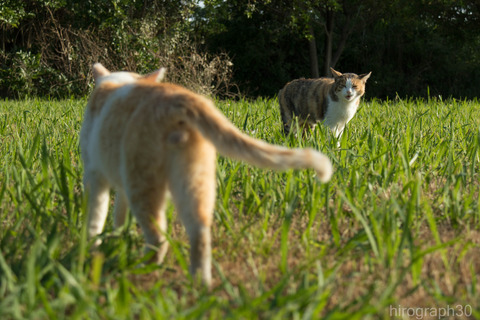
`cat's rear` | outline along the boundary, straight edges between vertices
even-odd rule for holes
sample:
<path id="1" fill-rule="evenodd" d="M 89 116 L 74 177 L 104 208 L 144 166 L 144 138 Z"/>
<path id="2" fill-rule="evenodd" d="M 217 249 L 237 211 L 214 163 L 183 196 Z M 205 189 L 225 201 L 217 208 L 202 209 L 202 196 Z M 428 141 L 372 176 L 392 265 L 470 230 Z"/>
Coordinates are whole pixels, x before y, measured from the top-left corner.
<path id="1" fill-rule="evenodd" d="M 89 195 L 89 221 L 88 226 L 89 236 L 93 237 L 101 233 L 106 218 L 110 188 L 116 189 L 115 226 L 122 226 L 128 204 L 145 234 L 147 248 L 154 249 L 153 261 L 159 263 L 164 259 L 168 244 L 165 235 L 167 224 L 165 212 L 165 195 L 169 189 L 174 203 L 190 239 L 191 269 L 192 275 L 198 271 L 207 285 L 211 284 L 211 263 L 210 228 L 215 200 L 215 180 L 216 149 L 222 154 L 259 166 L 282 170 L 290 168 L 314 168 L 320 181 L 328 181 L 332 174 L 332 165 L 327 157 L 312 149 L 289 149 L 268 144 L 243 134 L 218 111 L 210 100 L 178 86 L 165 83 L 158 83 L 159 71 L 145 77 L 127 73 L 111 73 L 98 63 L 94 68 L 94 74 L 97 85 L 88 104 L 81 134 L 81 146 L 85 169 L 84 180 L 86 190 Z"/>

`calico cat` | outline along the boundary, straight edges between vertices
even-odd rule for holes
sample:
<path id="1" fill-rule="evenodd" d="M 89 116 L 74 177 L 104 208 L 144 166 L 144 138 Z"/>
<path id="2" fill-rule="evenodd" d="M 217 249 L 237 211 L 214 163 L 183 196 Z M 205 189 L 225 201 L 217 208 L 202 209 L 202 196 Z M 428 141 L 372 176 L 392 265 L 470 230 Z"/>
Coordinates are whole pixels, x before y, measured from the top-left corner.
<path id="1" fill-rule="evenodd" d="M 117 228 L 124 224 L 127 207 L 131 209 L 144 234 L 147 250 L 154 250 L 153 262 L 161 263 L 166 253 L 168 244 L 165 235 L 167 224 L 165 211 L 167 190 L 170 194 L 188 234 L 190 242 L 191 274 L 199 271 L 204 283 L 209 287 L 211 282 L 211 258 L 210 229 L 215 201 L 216 150 L 223 155 L 245 161 L 257 166 L 282 170 L 293 168 L 314 168 L 320 181 L 327 182 L 332 174 L 332 164 L 326 156 L 312 149 L 290 149 L 269 144 L 252 138 L 240 132 L 214 105 L 210 100 L 177 85 L 157 82 L 164 76 L 162 69 L 145 76 L 127 72 L 110 72 L 98 62 L 93 67 L 93 74 L 96 85 L 87 105 L 80 135 L 81 154 L 84 164 L 84 184 L 88 199 L 88 236 L 94 237 L 101 233 L 107 216 L 110 189 L 115 189 L 114 223 Z"/>
<path id="2" fill-rule="evenodd" d="M 365 92 L 366 81 L 370 77 L 371 73 L 359 75 L 348 73 L 343 74 L 331 68 L 334 78 L 302 79 L 293 80 L 285 85 L 279 92 L 278 96 L 282 120 L 285 134 L 290 133 L 293 117 L 297 116 L 300 127 L 310 127 L 313 129 L 317 122 L 323 121 L 332 131 L 337 138 L 341 136 L 346 124 L 352 119 L 356 112 L 361 98 Z"/>

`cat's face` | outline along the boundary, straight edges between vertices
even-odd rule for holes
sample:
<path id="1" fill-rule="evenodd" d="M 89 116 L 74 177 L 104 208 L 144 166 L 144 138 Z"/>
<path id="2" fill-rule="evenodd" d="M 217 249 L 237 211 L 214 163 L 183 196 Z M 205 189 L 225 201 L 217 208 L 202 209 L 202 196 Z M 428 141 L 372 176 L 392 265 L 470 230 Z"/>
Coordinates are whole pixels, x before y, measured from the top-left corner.
<path id="1" fill-rule="evenodd" d="M 335 82 L 335 92 L 338 98 L 347 102 L 352 101 L 361 96 L 365 93 L 365 87 L 367 79 L 370 77 L 371 73 L 361 75 L 357 75 L 352 73 L 347 73 L 343 74 L 332 69 L 331 69 L 334 76 Z"/>

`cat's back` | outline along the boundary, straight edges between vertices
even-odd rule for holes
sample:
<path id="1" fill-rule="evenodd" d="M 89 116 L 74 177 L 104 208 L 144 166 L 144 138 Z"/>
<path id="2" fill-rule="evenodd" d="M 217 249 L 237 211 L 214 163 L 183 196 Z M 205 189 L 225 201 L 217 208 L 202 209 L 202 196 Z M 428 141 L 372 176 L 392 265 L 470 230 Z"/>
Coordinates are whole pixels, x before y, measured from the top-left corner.
<path id="1" fill-rule="evenodd" d="M 300 93 L 308 90 L 317 89 L 321 87 L 328 86 L 332 85 L 334 83 L 334 79 L 330 78 L 301 78 L 290 81 L 279 91 L 284 93 L 293 94 L 302 94 Z"/>
<path id="2" fill-rule="evenodd" d="M 173 114 L 178 104 L 187 100 L 194 101 L 197 96 L 182 87 L 170 84 L 138 81 L 122 85 L 103 83 L 93 92 L 88 106 L 89 118 L 85 120 L 82 132 L 84 136 L 81 142 L 81 147 L 89 166 L 101 172 L 115 185 L 121 185 L 121 177 L 119 169 L 126 154 L 127 149 L 146 160 L 152 158 L 161 159 L 163 153 L 158 152 L 164 145 L 169 133 L 177 127 Z"/>
<path id="3" fill-rule="evenodd" d="M 280 103 L 299 104 L 305 105 L 311 103 L 317 103 L 321 100 L 325 99 L 331 89 L 334 83 L 334 79 L 328 78 L 316 78 L 310 79 L 300 78 L 289 82 L 281 89 L 279 93 L 279 97 Z"/>
<path id="4" fill-rule="evenodd" d="M 96 112 L 96 117 L 93 121 L 93 136 L 91 140 L 99 140 L 98 149 L 109 146 L 116 154 L 125 142 L 124 136 L 143 135 L 145 143 L 152 139 L 157 139 L 157 143 L 166 139 L 170 132 L 178 130 L 178 121 L 182 123 L 182 130 L 197 131 L 194 127 L 185 122 L 180 121 L 185 112 L 196 113 L 200 108 L 208 112 L 215 108 L 210 100 L 181 86 L 168 83 L 158 83 L 140 80 L 134 83 L 108 89 L 101 86 L 92 101 L 92 113 Z"/>
<path id="5" fill-rule="evenodd" d="M 332 87 L 334 83 L 334 79 L 328 78 L 316 78 L 310 79 L 300 78 L 287 83 L 280 91 L 278 97 L 280 107 L 285 124 L 293 114 L 305 119 L 309 118 L 312 121 L 317 121 L 323 119 L 326 110 L 327 98 L 331 93 Z"/>
<path id="6" fill-rule="evenodd" d="M 180 86 L 167 83 L 155 83 L 144 81 L 137 81 L 136 83 L 120 85 L 113 83 L 103 83 L 93 92 L 90 100 L 87 109 L 93 121 L 96 121 L 99 126 L 110 126 L 109 132 L 113 132 L 115 128 L 119 130 L 124 130 L 126 123 L 130 121 L 136 112 L 145 115 L 145 119 L 152 119 L 153 116 L 168 113 L 169 109 L 179 101 L 186 100 L 194 100 L 199 99 L 195 94 Z"/>

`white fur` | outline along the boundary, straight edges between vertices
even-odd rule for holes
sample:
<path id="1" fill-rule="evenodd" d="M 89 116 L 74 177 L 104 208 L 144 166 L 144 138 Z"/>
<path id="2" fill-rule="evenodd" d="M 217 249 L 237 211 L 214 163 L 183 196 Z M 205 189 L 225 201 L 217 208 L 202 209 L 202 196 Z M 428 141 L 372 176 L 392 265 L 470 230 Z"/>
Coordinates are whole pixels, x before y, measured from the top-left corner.
<path id="1" fill-rule="evenodd" d="M 347 79 L 345 87 L 343 88 L 341 93 L 344 98 L 348 101 L 352 100 L 355 96 L 356 92 L 353 88 L 353 85 L 351 79 Z"/>
<path id="2" fill-rule="evenodd" d="M 338 95 L 338 101 L 334 101 L 328 96 L 328 104 L 329 106 L 326 113 L 324 122 L 326 126 L 330 128 L 334 134 L 336 138 L 340 138 L 343 132 L 346 125 L 354 116 L 358 108 L 360 97 L 352 86 L 352 82 L 349 80 L 347 80 L 347 84 Z"/>
<path id="3" fill-rule="evenodd" d="M 122 72 L 115 72 L 101 77 L 96 80 L 96 86 L 100 85 L 104 82 L 110 82 L 119 84 L 123 84 L 132 83 L 139 79 L 133 75 L 135 74 L 133 74 L 129 72 L 120 71 Z M 163 79 L 164 72 L 164 70 L 161 74 L 161 75 Z"/>
<path id="4" fill-rule="evenodd" d="M 101 153 L 99 143 L 99 133 L 105 118 L 109 113 L 112 106 L 115 102 L 129 94 L 133 87 L 132 85 L 127 85 L 118 89 L 106 102 L 100 114 L 89 121 L 84 121 L 80 134 L 81 150 L 85 166 L 84 183 L 88 190 L 91 197 L 89 204 L 90 215 L 91 219 L 89 223 L 88 232 L 89 236 L 94 236 L 100 234 L 103 229 L 108 211 L 109 193 L 110 186 L 105 179 L 104 174 L 109 172 L 112 176 L 112 168 L 104 168 L 104 162 L 100 157 Z M 118 195 L 115 208 L 115 225 L 118 226 L 124 224 L 126 207 L 123 199 Z M 102 82 L 108 79 L 117 83 L 130 83 L 134 77 L 125 72 L 113 73 L 96 80 Z M 111 181 L 119 182 L 120 176 L 113 177 L 106 177 Z M 92 117 L 87 108 L 86 119 Z M 96 245 L 100 245 L 100 240 L 97 238 Z"/>
<path id="5" fill-rule="evenodd" d="M 109 180 L 119 184 L 121 178 L 116 170 L 111 170 L 114 168 L 105 167 L 105 162 L 100 157 L 103 153 L 100 149 L 100 131 L 107 116 L 111 113 L 110 110 L 115 102 L 129 95 L 134 86 L 135 85 L 125 85 L 115 91 L 106 102 L 101 112 L 93 122 L 93 126 L 92 126 L 89 139 L 85 139 L 85 148 L 89 156 L 88 167 L 85 168 L 86 171 L 99 171 L 105 173 L 110 173 Z"/>

